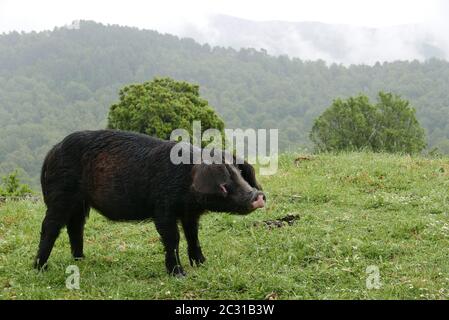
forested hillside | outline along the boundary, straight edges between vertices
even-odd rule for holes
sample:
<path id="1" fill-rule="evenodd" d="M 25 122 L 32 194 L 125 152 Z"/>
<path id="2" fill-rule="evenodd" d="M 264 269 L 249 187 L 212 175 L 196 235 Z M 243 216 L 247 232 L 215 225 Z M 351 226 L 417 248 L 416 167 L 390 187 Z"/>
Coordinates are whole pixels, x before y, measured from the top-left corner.
<path id="1" fill-rule="evenodd" d="M 265 51 L 227 49 L 198 44 L 192 40 L 126 27 L 106 26 L 92 22 L 81 22 L 80 29 L 59 28 L 49 32 L 0 35 L 0 174 L 19 168 L 23 170 L 28 182 L 36 185 L 41 163 L 48 149 L 66 134 L 76 130 L 106 127 L 106 115 L 111 104 L 118 100 L 118 89 L 126 84 L 150 80 L 155 76 L 166 76 L 199 84 L 203 95 L 224 119 L 227 127 L 280 128 L 280 147 L 284 150 L 309 145 L 308 134 L 314 119 L 337 98 L 362 93 L 374 98 L 379 90 L 395 92 L 412 101 L 421 124 L 426 128 L 429 146 L 437 146 L 449 153 L 449 62 L 433 60 L 424 63 L 414 62 L 400 62 L 377 64 L 373 66 L 328 66 L 322 61 L 313 62 L 266 55 Z"/>

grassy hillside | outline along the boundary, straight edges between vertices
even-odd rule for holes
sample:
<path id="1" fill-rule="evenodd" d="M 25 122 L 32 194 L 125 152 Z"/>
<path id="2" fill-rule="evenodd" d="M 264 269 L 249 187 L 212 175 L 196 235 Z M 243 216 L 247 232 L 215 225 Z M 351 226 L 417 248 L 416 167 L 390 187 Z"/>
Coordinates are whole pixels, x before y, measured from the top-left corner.
<path id="1" fill-rule="evenodd" d="M 203 217 L 200 237 L 207 260 L 203 267 L 195 268 L 188 266 L 185 240 L 181 242 L 181 258 L 189 275 L 184 279 L 175 279 L 166 275 L 163 262 L 163 249 L 152 223 L 111 223 L 93 211 L 86 227 L 86 260 L 79 262 L 72 262 L 66 232 L 60 237 L 51 256 L 49 271 L 39 274 L 30 267 L 35 253 L 44 206 L 41 202 L 20 201 L 0 204 L 0 299 L 67 299 L 116 298 L 161 299 L 184 298 L 190 299 L 209 298 L 262 299 L 270 294 L 280 299 L 431 299 L 449 299 L 449 159 L 428 159 L 417 157 L 355 153 L 339 155 L 322 155 L 294 164 L 294 155 L 286 155 L 281 158 L 279 172 L 273 177 L 260 177 L 268 196 L 268 208 L 244 217 L 221 214 L 209 214 Z M 75 263 L 81 271 L 81 289 L 72 291 L 65 289 L 66 267 Z M 378 290 L 367 290 L 366 285 L 366 268 L 373 265 L 379 267 L 382 287 Z M 280 219 L 290 214 L 300 216 L 292 225 L 284 224 L 281 228 L 262 221 Z"/>

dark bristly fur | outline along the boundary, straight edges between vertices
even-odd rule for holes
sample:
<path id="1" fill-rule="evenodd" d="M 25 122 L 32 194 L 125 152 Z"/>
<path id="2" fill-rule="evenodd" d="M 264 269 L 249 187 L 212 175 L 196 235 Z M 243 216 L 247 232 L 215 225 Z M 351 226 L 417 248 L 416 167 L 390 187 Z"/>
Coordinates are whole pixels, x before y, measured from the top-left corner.
<path id="1" fill-rule="evenodd" d="M 205 261 L 198 239 L 198 223 L 201 214 L 209 210 L 245 214 L 254 210 L 253 202 L 261 197 L 265 199 L 256 180 L 253 167 L 246 163 L 242 165 L 208 164 L 187 164 L 175 165 L 170 160 L 170 152 L 175 143 L 129 132 L 109 130 L 75 132 L 68 136 L 51 150 L 45 158 L 41 175 L 42 190 L 47 210 L 42 226 L 40 242 L 34 266 L 40 269 L 45 266 L 61 229 L 66 225 L 74 258 L 78 259 L 83 257 L 83 230 L 90 208 L 94 208 L 110 220 L 142 220 L 151 218 L 154 222 L 163 242 L 166 253 L 166 267 L 169 274 L 180 275 L 185 274 L 179 261 L 178 246 L 180 238 L 177 223 L 181 222 L 188 244 L 189 259 L 191 264 L 200 264 Z"/>

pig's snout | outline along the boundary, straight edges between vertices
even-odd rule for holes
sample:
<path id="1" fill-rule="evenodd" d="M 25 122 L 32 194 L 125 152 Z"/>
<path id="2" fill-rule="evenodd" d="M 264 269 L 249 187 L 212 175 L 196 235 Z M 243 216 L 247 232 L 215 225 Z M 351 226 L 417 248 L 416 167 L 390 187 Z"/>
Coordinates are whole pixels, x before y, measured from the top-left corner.
<path id="1" fill-rule="evenodd" d="M 253 209 L 263 208 L 265 205 L 266 200 L 266 196 L 261 192 L 260 191 L 256 191 L 255 193 L 254 191 L 254 196 L 252 201 L 251 204 Z"/>

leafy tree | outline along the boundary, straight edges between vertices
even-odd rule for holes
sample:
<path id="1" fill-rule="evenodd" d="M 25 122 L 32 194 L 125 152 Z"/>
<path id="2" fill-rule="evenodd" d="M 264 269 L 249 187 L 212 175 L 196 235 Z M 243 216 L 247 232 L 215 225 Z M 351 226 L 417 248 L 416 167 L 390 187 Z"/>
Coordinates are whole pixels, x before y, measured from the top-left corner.
<path id="1" fill-rule="evenodd" d="M 108 118 L 108 128 L 133 131 L 147 134 L 151 136 L 156 136 L 163 139 L 169 139 L 172 131 L 179 128 L 185 129 L 192 135 L 192 123 L 196 120 L 201 121 L 201 128 L 202 132 L 210 128 L 214 128 L 223 132 L 224 128 L 224 124 L 222 120 L 208 104 L 208 102 L 200 97 L 199 92 L 199 86 L 183 82 L 179 82 L 169 78 L 155 78 L 153 81 L 127 86 L 119 91 L 120 102 L 111 106 Z"/>
<path id="2" fill-rule="evenodd" d="M 2 182 L 0 185 L 0 196 L 22 196 L 27 195 L 32 193 L 31 189 L 25 184 L 21 184 L 19 179 L 17 170 L 3 177 L 2 178 Z"/>
<path id="3" fill-rule="evenodd" d="M 325 111 L 315 122 L 310 135 L 310 139 L 315 143 L 317 149 L 321 151 L 350 150 L 359 150 L 365 148 L 372 141 L 373 131 L 372 125 L 376 120 L 376 115 L 375 108 L 369 102 L 368 97 L 362 95 L 357 97 L 352 97 L 346 100 L 340 99 L 336 99 L 330 108 Z"/>
<path id="4" fill-rule="evenodd" d="M 424 130 L 417 121 L 414 108 L 410 107 L 409 102 L 396 95 L 389 93 L 379 92 L 377 105 L 371 105 L 368 97 L 363 95 L 346 99 L 336 99 L 331 106 L 319 117 L 315 121 L 310 134 L 310 138 L 318 151 L 338 151 L 347 150 L 351 151 L 367 149 L 376 152 L 393 152 L 416 153 L 422 151 L 426 146 L 425 141 Z"/>
<path id="5" fill-rule="evenodd" d="M 401 152 L 410 153 L 417 153 L 421 151 L 426 147 L 424 130 L 421 126 L 416 118 L 416 112 L 414 108 L 410 107 L 410 103 L 399 96 L 388 93 L 380 92 L 378 102 L 376 106 L 378 114 L 378 121 L 375 128 L 377 135 L 375 140 L 377 144 L 373 151 Z"/>

